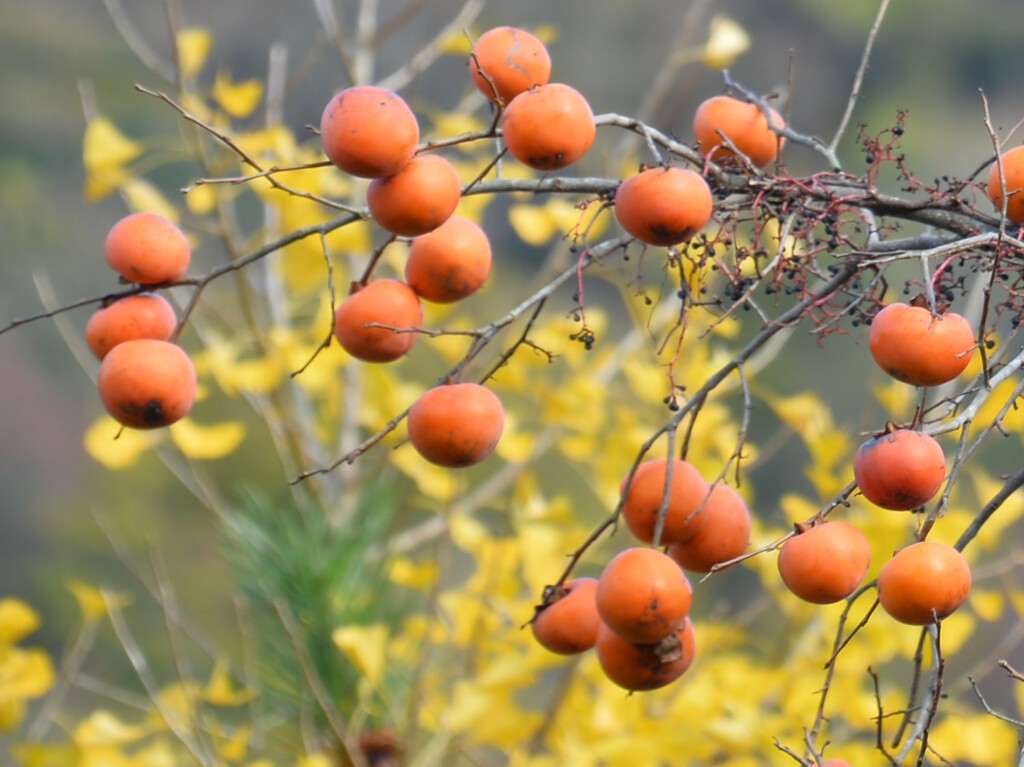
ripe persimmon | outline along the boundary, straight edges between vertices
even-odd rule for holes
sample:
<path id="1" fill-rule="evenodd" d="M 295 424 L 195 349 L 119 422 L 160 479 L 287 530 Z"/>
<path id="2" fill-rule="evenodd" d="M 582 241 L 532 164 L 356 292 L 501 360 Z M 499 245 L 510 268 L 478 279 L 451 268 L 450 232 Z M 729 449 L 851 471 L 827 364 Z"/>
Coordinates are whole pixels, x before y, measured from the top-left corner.
<path id="1" fill-rule="evenodd" d="M 702 102 L 695 112 L 693 128 L 696 141 L 701 154 L 719 163 L 736 161 L 735 151 L 726 144 L 723 136 L 756 167 L 765 167 L 775 160 L 786 140 L 773 130 L 760 106 L 728 95 L 716 95 Z M 773 125 L 778 128 L 785 127 L 784 120 L 776 110 L 769 107 Z"/>
<path id="2" fill-rule="evenodd" d="M 321 118 L 320 129 L 324 150 L 329 160 L 340 169 L 352 175 L 367 178 L 378 178 L 395 174 L 413 158 L 419 138 L 419 126 L 413 111 L 401 97 L 387 89 L 369 85 L 358 85 L 346 89 L 335 95 L 326 105 Z"/>
<path id="3" fill-rule="evenodd" d="M 691 667 L 696 653 L 696 636 L 691 620 L 686 616 L 676 631 L 657 643 L 634 643 L 620 636 L 605 624 L 599 626 L 595 647 L 599 663 L 606 677 L 617 685 L 629 691 L 643 691 L 664 687 L 677 679 Z"/>
<path id="4" fill-rule="evenodd" d="M 461 182 L 453 165 L 446 159 L 438 155 L 428 154 L 415 157 L 393 175 L 375 179 L 368 185 L 367 200 L 371 217 L 387 231 L 400 236 L 414 237 L 432 231 L 448 220 L 457 206 L 461 196 Z"/>
<path id="5" fill-rule="evenodd" d="M 854 457 L 854 475 L 863 495 L 875 505 L 891 510 L 910 510 L 918 508 L 933 498 L 938 491 L 946 475 L 946 465 L 943 451 L 937 440 L 929 435 L 914 430 L 893 428 L 878 436 L 868 440 L 859 447 Z"/>
<path id="6" fill-rule="evenodd" d="M 105 243 L 105 255 L 110 266 L 129 282 L 148 285 L 163 283 L 178 279 L 188 269 L 191 253 L 190 246 L 184 233 L 171 221 L 157 214 L 149 212 L 136 212 L 123 217 L 109 230 Z"/>
<path id="7" fill-rule="evenodd" d="M 987 180 L 986 191 L 989 198 L 998 211 L 1002 212 L 1003 204 L 1003 187 L 1000 182 L 999 167 L 1001 162 L 1008 198 L 1006 206 L 1006 215 L 1009 220 L 1019 225 L 1024 225 L 1024 176 L 1024 146 L 1018 146 L 1002 154 L 1000 158 L 1000 163 L 993 163 Z"/>
<path id="8" fill-rule="evenodd" d="M 969 322 L 959 314 L 952 312 L 935 315 L 926 307 L 901 303 L 893 303 L 884 307 L 871 321 L 869 333 L 869 345 L 872 356 L 880 367 L 891 376 L 903 382 L 918 386 L 936 386 L 955 379 L 969 364 L 975 344 L 974 332 Z"/>
<path id="9" fill-rule="evenodd" d="M 751 516 L 746 503 L 734 488 L 723 484 L 716 484 L 711 487 L 702 513 L 703 523 L 692 538 L 682 543 L 669 545 L 667 553 L 686 570 L 697 573 L 708 573 L 715 565 L 732 559 L 744 553 L 749 542 L 751 527 Z"/>
<path id="10" fill-rule="evenodd" d="M 870 566 L 871 554 L 869 543 L 859 528 L 842 520 L 826 520 L 801 530 L 783 544 L 778 556 L 778 568 L 783 581 L 789 590 L 801 599 L 816 604 L 830 604 L 849 597 L 861 583 Z"/>
<path id="11" fill-rule="evenodd" d="M 655 643 L 673 633 L 688 613 L 692 602 L 692 588 L 683 571 L 677 563 L 658 549 L 646 547 L 633 547 L 618 553 L 607 563 L 598 579 L 596 602 L 598 612 L 603 622 L 618 635 L 631 642 Z"/>
<path id="12" fill-rule="evenodd" d="M 487 278 L 491 270 L 492 254 L 489 240 L 483 229 L 472 221 L 462 216 L 453 215 L 436 229 L 412 239 L 404 274 L 408 283 L 422 298 L 435 303 L 450 303 L 463 299 L 478 290 Z"/>
<path id="13" fill-rule="evenodd" d="M 405 282 L 389 279 L 379 279 L 373 281 L 350 295 L 336 308 L 334 322 L 334 335 L 348 353 L 360 360 L 371 362 L 388 362 L 396 360 L 405 354 L 417 340 L 418 332 L 396 332 L 398 328 L 420 327 L 423 319 L 422 306 L 418 295 Z M 378 323 L 390 327 L 366 327 L 371 323 Z"/>
<path id="14" fill-rule="evenodd" d="M 672 167 L 657 167 L 644 170 L 623 180 L 616 191 L 614 209 L 617 220 L 628 233 L 642 242 L 657 246 L 669 246 L 678 244 L 694 236 L 710 219 L 713 208 L 712 196 L 708 185 L 702 176 L 692 170 Z"/>
<path id="15" fill-rule="evenodd" d="M 490 455 L 499 441 L 504 425 L 504 410 L 500 399 L 489 389 L 479 384 L 467 382 L 441 385 L 426 391 L 411 407 L 407 422 L 410 441 L 423 458 L 437 465 L 449 467 L 464 467 L 478 463 Z"/>
<path id="16" fill-rule="evenodd" d="M 912 625 L 927 625 L 950 615 L 967 599 L 971 584 L 971 571 L 966 559 L 957 549 L 947 543 L 925 540 L 910 545 L 896 553 L 880 570 L 877 583 L 879 601 L 887 613 L 900 622 Z"/>
<path id="17" fill-rule="evenodd" d="M 533 635 L 540 645 L 554 653 L 568 655 L 584 652 L 594 646 L 601 621 L 596 608 L 597 579 L 587 577 L 580 577 L 568 581 L 557 587 L 539 608 L 530 624 Z"/>
<path id="18" fill-rule="evenodd" d="M 822 767 L 853 767 L 848 761 L 842 759 L 836 758 L 826 759 L 822 761 Z"/>
<path id="19" fill-rule="evenodd" d="M 704 503 L 709 491 L 709 486 L 694 466 L 688 462 L 680 459 L 674 459 L 667 511 L 660 542 L 666 545 L 687 541 L 693 538 L 702 527 L 708 516 Z M 664 497 L 668 462 L 664 457 L 639 463 L 626 490 L 621 509 L 622 517 L 635 537 L 646 543 L 653 543 L 655 528 Z"/>
<path id="20" fill-rule="evenodd" d="M 176 314 L 170 303 L 160 294 L 144 292 L 123 297 L 103 306 L 91 315 L 85 327 L 85 338 L 94 355 L 101 360 L 111 348 L 126 340 L 145 338 L 167 341 L 174 332 L 177 322 Z"/>
<path id="21" fill-rule="evenodd" d="M 507 104 L 520 93 L 532 87 L 546 84 L 550 78 L 551 62 L 547 48 L 536 36 L 524 30 L 505 25 L 488 30 L 479 37 L 473 46 L 469 62 L 469 70 L 474 84 L 488 99 L 501 105 Z"/>
<path id="22" fill-rule="evenodd" d="M 567 166 L 579 160 L 591 147 L 596 136 L 596 124 L 590 105 L 581 93 L 568 85 L 557 83 L 547 83 L 522 92 L 507 105 L 502 117 L 502 134 L 509 152 L 520 162 L 539 171 L 553 171 Z"/>
<path id="23" fill-rule="evenodd" d="M 152 339 L 131 339 L 114 346 L 104 357 L 100 365 L 98 380 L 98 389 L 101 400 L 108 413 L 121 424 L 138 429 L 149 429 L 168 425 L 185 416 L 194 404 L 197 382 L 195 369 L 187 353 L 180 347 L 168 341 Z"/>

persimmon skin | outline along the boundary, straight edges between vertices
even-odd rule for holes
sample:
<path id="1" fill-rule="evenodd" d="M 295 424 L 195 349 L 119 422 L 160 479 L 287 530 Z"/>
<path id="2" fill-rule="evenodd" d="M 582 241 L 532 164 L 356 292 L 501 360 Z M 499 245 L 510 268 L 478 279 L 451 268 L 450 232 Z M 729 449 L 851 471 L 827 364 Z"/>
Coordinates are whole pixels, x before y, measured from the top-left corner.
<path id="1" fill-rule="evenodd" d="M 371 282 L 346 298 L 335 310 L 334 335 L 346 351 L 355 358 L 368 362 L 381 363 L 394 361 L 405 355 L 418 339 L 418 332 L 399 333 L 389 328 L 365 326 L 370 323 L 378 323 L 396 328 L 419 327 L 423 320 L 422 305 L 416 293 L 406 284 L 397 280 L 379 279 Z"/>
<path id="2" fill-rule="evenodd" d="M 425 234 L 441 226 L 455 211 L 461 196 L 461 182 L 453 165 L 446 159 L 438 155 L 427 154 L 415 157 L 393 175 L 372 180 L 367 190 L 367 201 L 371 216 L 381 227 L 395 235 L 413 237 Z"/>
<path id="3" fill-rule="evenodd" d="M 896 553 L 880 570 L 877 583 L 879 601 L 886 612 L 899 622 L 911 625 L 928 625 L 953 613 L 967 598 L 971 585 L 971 572 L 967 561 L 957 549 L 945 543 L 925 540 L 910 545 Z"/>
<path id="4" fill-rule="evenodd" d="M 778 568 L 783 581 L 789 590 L 802 600 L 815 604 L 832 604 L 850 596 L 862 582 L 870 566 L 871 555 L 870 546 L 864 534 L 855 526 L 842 520 L 828 520 L 815 525 L 787 540 L 779 551 Z"/>
<path id="5" fill-rule="evenodd" d="M 360 85 L 348 88 L 335 95 L 326 105 L 322 114 L 320 126 L 321 137 L 325 153 L 332 164 L 349 174 L 365 178 L 379 178 L 395 174 L 413 158 L 419 139 L 419 126 L 413 111 L 401 97 L 389 90 L 372 85 Z"/>
<path id="6" fill-rule="evenodd" d="M 900 303 L 893 303 L 884 307 L 872 320 L 869 332 L 869 347 L 874 360 L 886 373 L 900 381 L 917 386 L 936 386 L 952 380 L 965 370 L 970 361 L 975 343 L 974 332 L 969 322 L 959 314 L 949 312 L 934 317 L 927 308 Z"/>
<path id="7" fill-rule="evenodd" d="M 138 429 L 151 429 L 169 425 L 186 416 L 194 404 L 197 382 L 195 369 L 187 353 L 180 347 L 168 341 L 152 339 L 131 339 L 114 346 L 105 356 L 99 366 L 98 389 L 101 400 L 108 413 L 121 424 Z"/>
<path id="8" fill-rule="evenodd" d="M 891 510 L 910 510 L 918 508 L 932 499 L 938 491 L 946 475 L 945 456 L 939 443 L 932 436 L 913 430 L 899 429 L 865 441 L 857 450 L 854 460 L 854 475 L 863 495 L 875 505 Z"/>
<path id="9" fill-rule="evenodd" d="M 185 274 L 190 262 L 191 252 L 187 237 L 173 222 L 157 214 L 149 212 L 136 212 L 121 218 L 109 231 L 105 241 L 105 254 L 108 263 L 125 281 L 145 285 L 153 285 L 173 281 Z"/>
<path id="10" fill-rule="evenodd" d="M 688 613 L 692 602 L 692 588 L 683 571 L 675 561 L 659 550 L 647 547 L 634 547 L 622 551 L 609 560 L 598 579 L 596 606 L 602 622 L 624 639 L 637 643 L 656 643 L 674 632 Z"/>
<path id="11" fill-rule="evenodd" d="M 520 162 L 536 170 L 545 172 L 561 169 L 581 159 L 591 147 L 596 137 L 596 124 L 590 105 L 580 92 L 563 83 L 548 83 L 522 92 L 507 105 L 502 116 L 502 134 L 509 152 Z"/>
<path id="12" fill-rule="evenodd" d="M 713 200 L 708 184 L 700 174 L 688 169 L 669 167 L 658 167 L 644 170 L 623 180 L 616 191 L 614 210 L 619 224 L 631 235 L 645 244 L 665 247 L 679 244 L 691 238 L 707 224 L 713 212 Z"/>
<path id="13" fill-rule="evenodd" d="M 674 459 L 668 506 L 660 543 L 666 545 L 688 541 L 694 537 L 704 524 L 708 516 L 706 508 L 702 508 L 710 488 L 699 472 L 692 464 L 680 459 Z M 639 463 L 625 492 L 621 513 L 626 525 L 637 539 L 646 543 L 653 542 L 655 529 L 664 494 L 668 462 L 664 457 Z"/>
<path id="14" fill-rule="evenodd" d="M 567 593 L 539 611 L 531 622 L 531 630 L 538 643 L 553 653 L 564 655 L 578 654 L 594 647 L 600 622 L 596 607 L 597 579 L 587 577 L 580 577 L 565 582 L 561 588 Z"/>
<path id="15" fill-rule="evenodd" d="M 676 680 L 690 668 L 696 656 L 696 636 L 691 619 L 686 616 L 673 636 L 659 643 L 649 644 L 640 644 L 624 639 L 603 623 L 599 626 L 595 647 L 599 663 L 606 677 L 615 684 L 629 691 L 645 691 L 661 688 Z M 665 656 L 666 649 L 674 653 L 669 656 Z"/>
<path id="16" fill-rule="evenodd" d="M 90 316 L 85 328 L 85 337 L 88 345 L 95 356 L 101 361 L 114 346 L 127 340 L 147 338 L 166 341 L 172 336 L 177 324 L 177 316 L 171 304 L 160 294 L 144 292 L 123 297 L 100 308 Z"/>
<path id="17" fill-rule="evenodd" d="M 716 565 L 742 555 L 746 550 L 749 543 L 751 528 L 751 515 L 746 503 L 735 489 L 727 485 L 716 484 L 711 487 L 702 514 L 705 518 L 703 524 L 693 537 L 683 543 L 674 544 L 668 547 L 668 554 L 685 570 L 695 573 L 707 574 Z"/>
<path id="18" fill-rule="evenodd" d="M 490 100 L 501 105 L 509 103 L 514 97 L 530 88 L 548 83 L 551 71 L 551 59 L 546 47 L 536 36 L 524 30 L 506 26 L 491 29 L 481 35 L 475 43 L 468 63 L 470 74 L 475 86 Z"/>
<path id="19" fill-rule="evenodd" d="M 411 407 L 407 421 L 410 442 L 423 458 L 436 465 L 455 468 L 473 465 L 487 458 L 498 444 L 504 426 L 504 409 L 499 397 L 487 388 L 477 383 L 468 382 L 440 385 L 425 392 Z"/>
<path id="20" fill-rule="evenodd" d="M 1024 146 L 1017 146 L 1002 154 L 1000 158 L 1005 179 L 1005 185 L 1008 195 L 1006 215 L 1009 220 L 1019 225 L 1024 225 L 1024 192 L 1020 191 L 1024 188 Z M 993 163 L 987 180 L 986 193 L 998 212 L 1002 212 L 1003 204 L 1003 194 L 999 176 L 999 163 Z"/>
<path id="21" fill-rule="evenodd" d="M 827 759 L 822 762 L 822 767 L 853 767 L 848 761 L 842 759 L 836 758 Z"/>
<path id="22" fill-rule="evenodd" d="M 735 152 L 727 146 L 719 132 L 727 136 L 734 146 L 758 168 L 766 167 L 775 160 L 786 140 L 773 131 L 760 106 L 726 95 L 716 95 L 702 102 L 695 112 L 693 129 L 700 153 L 715 162 L 728 164 L 738 162 Z M 783 119 L 777 111 L 769 107 L 773 122 L 779 128 L 785 127 Z"/>
<path id="23" fill-rule="evenodd" d="M 492 254 L 489 240 L 483 229 L 474 222 L 462 216 L 452 215 L 448 220 L 432 231 L 413 239 L 405 269 L 406 280 L 422 299 L 436 303 L 451 303 L 464 299 L 478 290 L 486 280 L 491 270 Z"/>

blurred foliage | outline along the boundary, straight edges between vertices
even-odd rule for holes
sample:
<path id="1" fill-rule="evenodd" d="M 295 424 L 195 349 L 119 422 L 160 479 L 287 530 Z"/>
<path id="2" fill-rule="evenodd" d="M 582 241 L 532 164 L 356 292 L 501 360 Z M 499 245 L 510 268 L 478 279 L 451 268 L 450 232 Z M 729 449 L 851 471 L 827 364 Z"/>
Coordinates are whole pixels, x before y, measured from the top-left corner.
<path id="1" fill-rule="evenodd" d="M 774 743 L 802 752 L 836 638 L 867 614 L 870 595 L 826 609 L 799 603 L 780 584 L 771 552 L 694 585 L 699 662 L 681 683 L 655 693 L 629 697 L 605 680 L 592 653 L 570 662 L 546 653 L 523 628 L 546 585 L 558 579 L 566 557 L 616 505 L 621 480 L 646 439 L 663 421 L 671 383 L 695 391 L 751 336 L 745 324 L 694 313 L 683 336 L 668 301 L 692 274 L 610 259 L 583 277 L 586 325 L 600 341 L 591 351 L 569 337 L 580 329 L 567 288 L 529 329 L 534 348 L 520 347 L 491 381 L 508 411 L 504 437 L 489 465 L 456 473 L 421 462 L 398 428 L 356 461 L 280 492 L 301 470 L 327 465 L 400 412 L 470 348 L 464 336 L 421 339 L 408 358 L 386 368 L 359 365 L 334 345 L 320 351 L 333 305 L 379 243 L 379 233 L 361 222 L 306 237 L 206 288 L 184 335 L 202 381 L 196 415 L 161 433 L 119 432 L 113 420 L 81 416 L 47 444 L 66 443 L 57 465 L 86 452 L 106 470 L 86 488 L 117 534 L 85 533 L 90 504 L 65 502 L 82 489 L 59 492 L 49 526 L 24 536 L 69 551 L 91 534 L 90 559 L 68 596 L 62 576 L 5 556 L 3 591 L 24 591 L 49 615 L 77 601 L 81 619 L 61 661 L 71 683 L 56 686 L 52 655 L 19 644 L 39 623 L 35 611 L 17 599 L 0 600 L 0 721 L 15 759 L 23 765 L 362 765 L 355 743 L 368 732 L 393 731 L 408 764 L 676 764 L 793 764 Z M 102 67 L 105 45 L 76 67 L 95 81 L 83 121 L 50 160 L 28 134 L 49 136 L 27 105 L 37 69 L 9 76 L 20 99 L 4 121 L 29 149 L 3 158 L 15 250 L 40 254 L 37 266 L 75 296 L 117 289 L 94 268 L 103 232 L 124 208 L 160 211 L 187 227 L 206 271 L 289 231 L 329 223 L 339 212 L 267 183 L 192 185 L 197 177 L 229 177 L 253 170 L 167 106 L 128 88 L 125 70 L 149 82 L 122 48 Z M 756 414 L 738 450 L 745 393 L 737 381 L 715 389 L 692 426 L 687 455 L 706 477 L 736 482 L 755 514 L 754 545 L 768 544 L 814 514 L 850 482 L 857 430 L 876 427 L 884 414 L 909 420 L 916 404 L 907 386 L 849 373 L 862 346 L 794 339 L 784 365 L 766 365 L 749 383 Z M 1019 754 L 1015 728 L 982 710 L 965 679 L 990 675 L 995 651 L 1014 652 L 1024 595 L 1010 541 L 1024 507 L 1018 493 L 967 550 L 977 577 L 972 600 L 941 628 L 951 683 L 929 742 L 953 763 L 1007 764 Z M 801 3 L 800 12 L 720 4 L 672 61 L 687 72 L 729 66 L 764 90 L 788 78 L 780 37 L 829 49 L 814 70 L 797 54 L 792 119 L 822 113 L 808 130 L 825 131 L 845 94 L 875 8 Z M 304 128 L 339 78 L 280 121 L 264 121 L 270 88 L 258 66 L 236 66 L 220 46 L 263 50 L 245 35 L 253 24 L 182 28 L 174 45 L 181 77 L 172 96 L 185 111 L 227 135 L 264 167 L 316 162 L 320 145 Z M 611 215 L 595 201 L 526 195 L 466 197 L 458 212 L 487 224 L 502 251 L 487 289 L 458 307 L 427 307 L 425 326 L 475 328 L 574 262 L 565 233 L 607 234 Z M 877 762 L 876 716 L 890 738 L 908 701 L 910 657 L 933 661 L 919 631 L 874 617 L 829 667 L 823 721 L 825 754 L 861 764 Z M 629 113 L 637 71 L 618 44 L 633 41 L 620 24 L 643 23 L 667 35 L 680 21 L 652 3 L 633 11 L 604 7 L 589 27 L 567 8 L 547 7 L 567 47 L 567 74 L 589 74 L 605 108 Z M 935 68 L 923 42 L 911 52 L 898 41 L 921 30 L 922 2 L 895 6 L 882 36 L 870 120 L 887 120 L 913 92 L 946 92 L 959 58 Z M 1003 423 L 1011 435 L 991 464 L 963 471 L 933 538 L 953 542 L 1020 456 L 1020 414 L 1014 410 Z M 976 72 L 995 70 L 985 35 L 1008 36 L 1015 4 L 959 15 L 956 41 Z M 915 516 L 883 513 L 856 496 L 842 512 L 867 532 L 878 566 L 915 533 Z M 487 127 L 486 108 L 454 109 L 467 88 L 448 84 L 442 101 L 425 83 L 419 106 L 435 138 Z M 300 192 L 358 204 L 364 186 L 329 167 L 313 167 L 278 177 Z M 976 130 L 971 139 L 939 137 L 924 163 L 963 158 L 967 168 L 985 153 L 987 136 Z M 979 121 L 959 96 L 924 104 L 928 118 L 962 129 Z M 493 147 L 475 144 L 451 150 L 462 179 L 472 178 L 490 163 Z M 720 75 L 691 75 L 676 131 L 683 136 L 696 93 L 720 88 Z M 609 554 L 628 543 L 620 531 L 587 551 L 579 572 L 597 573 Z M 25 273 L 7 260 L 10 307 L 31 312 Z M 121 554 L 136 581 L 105 565 L 111 546 L 150 551 L 147 567 Z M 378 273 L 401 275 L 404 245 L 384 247 Z M 83 171 L 58 183 L 44 179 L 55 161 L 70 165 L 80 151 Z M 991 684 L 989 699 L 1015 708 L 1019 687 Z M 67 23 L 48 31 L 49 51 L 69 46 Z M 462 60 L 466 50 L 448 40 L 440 67 Z M 25 706 L 53 689 L 51 701 L 33 722 Z M 69 346 L 81 345 L 74 314 L 62 330 Z M 39 210 L 69 211 L 59 233 Z M 13 41 L 14 14 L 2 14 L 1 42 Z M 97 413 L 91 398 L 51 391 Z M 90 586 L 95 568 L 119 593 Z M 17 17 L 41 25 L 46 4 Z M 508 161 L 505 177 L 534 178 Z M 1009 639 L 977 649 L 976 639 L 1004 635 Z M 114 681 L 97 685 L 90 662 Z M 38 56 L 16 45 L 5 56 Z M 62 524 L 69 505 L 79 518 Z"/>

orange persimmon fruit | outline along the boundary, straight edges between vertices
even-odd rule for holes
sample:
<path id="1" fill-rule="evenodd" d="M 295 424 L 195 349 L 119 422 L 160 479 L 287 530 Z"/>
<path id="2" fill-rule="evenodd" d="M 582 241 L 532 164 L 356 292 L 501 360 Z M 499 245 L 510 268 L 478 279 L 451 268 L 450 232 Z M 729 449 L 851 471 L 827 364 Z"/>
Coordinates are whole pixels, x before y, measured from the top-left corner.
<path id="1" fill-rule="evenodd" d="M 942 619 L 954 612 L 967 599 L 971 584 L 971 571 L 966 559 L 956 548 L 946 543 L 924 540 L 910 545 L 901 550 L 882 566 L 877 581 L 879 601 L 886 612 L 899 622 L 912 625 L 926 625 Z"/>
<path id="2" fill-rule="evenodd" d="M 489 30 L 481 35 L 474 44 L 469 59 L 469 71 L 475 85 L 488 99 L 501 105 L 507 104 L 516 96 L 532 87 L 547 84 L 551 71 L 551 60 L 546 47 L 535 35 L 522 29 L 506 26 L 501 26 Z"/>
<path id="3" fill-rule="evenodd" d="M 672 474 L 665 520 L 660 543 L 666 545 L 688 541 L 698 533 L 708 516 L 704 503 L 710 488 L 697 469 L 687 461 L 675 458 L 672 463 Z M 621 509 L 622 516 L 627 526 L 636 538 L 647 543 L 653 542 L 655 528 L 664 497 L 668 461 L 664 457 L 645 461 L 638 465 L 626 489 Z"/>
<path id="4" fill-rule="evenodd" d="M 321 117 L 320 130 L 324 151 L 330 161 L 340 169 L 352 175 L 365 178 L 378 178 L 395 174 L 413 158 L 419 138 L 419 127 L 415 115 L 404 99 L 387 89 L 369 85 L 358 85 L 346 89 L 335 95 L 326 105 Z"/>
<path id="5" fill-rule="evenodd" d="M 171 304 L 162 296 L 155 293 L 145 292 L 122 297 L 103 306 L 91 315 L 85 327 L 85 337 L 88 345 L 96 357 L 101 360 L 114 346 L 127 340 L 147 338 L 166 341 L 171 337 L 177 324 L 177 316 Z"/>
<path id="6" fill-rule="evenodd" d="M 451 303 L 464 299 L 480 288 L 490 273 L 492 258 L 490 242 L 484 230 L 473 221 L 458 215 L 452 215 L 448 220 L 432 231 L 414 238 L 411 243 L 405 269 L 405 276 L 408 283 L 422 298 L 434 303 Z"/>
<path id="7" fill-rule="evenodd" d="M 553 171 L 568 166 L 583 157 L 593 144 L 596 136 L 596 122 L 589 103 L 579 91 L 563 83 L 547 83 L 522 92 L 507 105 L 502 116 L 502 134 L 509 152 L 521 163 L 539 171 Z"/>
<path id="8" fill-rule="evenodd" d="M 655 643 L 674 632 L 688 613 L 692 602 L 692 588 L 684 572 L 676 562 L 658 549 L 646 547 L 633 547 L 620 552 L 607 563 L 598 579 L 596 606 L 603 623 L 624 639 L 638 643 Z"/>
<path id="9" fill-rule="evenodd" d="M 191 256 L 191 249 L 186 236 L 176 224 L 164 217 L 150 212 L 136 212 L 123 217 L 109 230 L 105 243 L 105 253 L 108 264 L 128 282 L 149 285 L 173 281 L 182 276 L 188 268 Z"/>
<path id="10" fill-rule="evenodd" d="M 471 382 L 437 385 L 419 397 L 409 410 L 407 421 L 410 442 L 423 458 L 434 464 L 447 467 L 464 467 L 479 463 L 491 454 L 499 441 L 504 425 L 504 408 L 498 396 L 485 386 Z"/>
<path id="11" fill-rule="evenodd" d="M 391 279 L 379 279 L 373 281 L 350 295 L 336 308 L 334 322 L 334 335 L 345 350 L 355 358 L 369 362 L 391 362 L 403 356 L 417 340 L 418 332 L 396 332 L 401 329 L 421 326 L 423 320 L 422 305 L 418 296 L 413 289 L 403 282 Z M 366 327 L 372 323 L 378 323 L 390 327 Z"/>
<path id="12" fill-rule="evenodd" d="M 1001 163 L 1007 194 L 1006 215 L 1009 220 L 1019 225 L 1024 225 L 1024 146 L 1017 146 L 1000 155 L 1000 163 L 993 163 L 987 180 L 986 191 L 989 198 L 998 211 L 1002 212 L 1003 204 L 1003 187 L 1000 182 L 999 167 Z"/>
<path id="13" fill-rule="evenodd" d="M 862 531 L 852 524 L 842 520 L 826 520 L 807 527 L 799 526 L 797 534 L 786 541 L 779 552 L 777 564 L 782 580 L 790 591 L 803 600 L 816 604 L 830 604 L 849 597 L 862 582 L 870 566 L 871 556 L 870 546 Z"/>
<path id="14" fill-rule="evenodd" d="M 696 636 L 691 619 L 687 616 L 673 633 L 656 643 L 635 643 L 623 638 L 604 623 L 600 624 L 597 634 L 595 648 L 599 664 L 606 677 L 615 684 L 629 691 L 643 691 L 661 688 L 676 680 L 690 668 L 696 656 Z"/>
<path id="15" fill-rule="evenodd" d="M 688 169 L 669 167 L 656 167 L 646 169 L 622 181 L 615 193 L 614 212 L 619 223 L 630 235 L 647 244 L 657 246 L 672 246 L 688 240 L 707 224 L 713 212 L 712 196 L 707 183 L 700 174 Z"/>
<path id="16" fill-rule="evenodd" d="M 138 429 L 149 429 L 170 425 L 186 415 L 194 403 L 197 384 L 195 369 L 187 353 L 179 346 L 168 341 L 153 339 L 131 339 L 114 346 L 104 357 L 100 365 L 98 380 L 98 389 L 101 400 L 108 413 L 121 424 Z"/>
<path id="17" fill-rule="evenodd" d="M 751 515 L 746 503 L 738 492 L 730 486 L 718 483 L 711 486 L 702 513 L 704 520 L 694 536 L 685 542 L 673 544 L 668 547 L 667 553 L 686 570 L 696 573 L 708 573 L 716 565 L 739 556 L 745 552 L 749 543 L 751 528 Z"/>
<path id="18" fill-rule="evenodd" d="M 726 143 L 723 136 L 756 167 L 762 168 L 774 161 L 786 140 L 773 130 L 761 108 L 756 104 L 726 95 L 716 95 L 702 102 L 695 112 L 693 129 L 700 153 L 718 163 L 736 162 L 735 152 Z M 773 124 L 778 128 L 785 127 L 784 120 L 776 110 L 769 107 Z"/>
<path id="19" fill-rule="evenodd" d="M 946 474 L 945 456 L 939 442 L 929 435 L 914 430 L 893 428 L 878 436 L 871 438 L 859 447 L 854 458 L 854 476 L 864 496 L 875 505 L 891 510 L 910 510 L 918 508 L 933 498 L 941 486 Z"/>
<path id="20" fill-rule="evenodd" d="M 871 321 L 869 333 L 869 347 L 874 360 L 886 373 L 900 381 L 917 386 L 936 386 L 952 380 L 965 370 L 970 361 L 975 344 L 974 332 L 969 322 L 959 314 L 952 312 L 934 315 L 927 307 L 902 303 L 893 303 L 884 307 Z"/>
<path id="21" fill-rule="evenodd" d="M 432 231 L 449 219 L 457 206 L 461 196 L 461 183 L 457 172 L 452 163 L 438 155 L 428 154 L 416 156 L 393 175 L 374 179 L 367 188 L 367 201 L 371 216 L 381 227 L 395 235 L 413 237 Z"/>
<path id="22" fill-rule="evenodd" d="M 578 654 L 591 648 L 595 645 L 598 628 L 601 622 L 596 607 L 597 579 L 588 577 L 579 577 L 568 581 L 552 590 L 538 609 L 530 624 L 532 632 L 537 642 L 550 651 L 562 655 Z"/>

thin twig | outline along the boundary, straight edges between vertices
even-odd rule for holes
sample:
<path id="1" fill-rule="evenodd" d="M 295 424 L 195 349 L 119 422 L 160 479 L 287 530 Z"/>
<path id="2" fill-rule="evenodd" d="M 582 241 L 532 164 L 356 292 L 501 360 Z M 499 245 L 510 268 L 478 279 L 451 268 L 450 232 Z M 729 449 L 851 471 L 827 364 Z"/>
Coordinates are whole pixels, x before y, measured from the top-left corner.
<path id="1" fill-rule="evenodd" d="M 882 0 L 867 39 L 863 50 L 860 64 L 856 73 L 850 95 L 847 102 L 846 108 L 834 135 L 828 147 L 831 152 L 835 153 L 848 125 L 859 97 L 864 77 L 867 70 L 870 55 L 877 37 L 889 5 L 890 0 Z"/>
<path id="2" fill-rule="evenodd" d="M 105 590 L 101 590 L 102 595 L 110 623 L 136 674 L 146 691 L 150 700 L 175 736 L 203 767 L 213 767 L 214 762 L 210 760 L 194 735 L 184 728 L 177 712 L 167 707 L 157 681 L 150 670 L 148 661 L 125 622 L 116 598 Z"/>

